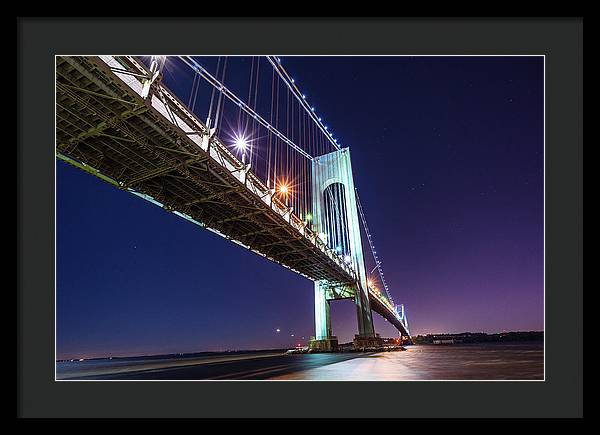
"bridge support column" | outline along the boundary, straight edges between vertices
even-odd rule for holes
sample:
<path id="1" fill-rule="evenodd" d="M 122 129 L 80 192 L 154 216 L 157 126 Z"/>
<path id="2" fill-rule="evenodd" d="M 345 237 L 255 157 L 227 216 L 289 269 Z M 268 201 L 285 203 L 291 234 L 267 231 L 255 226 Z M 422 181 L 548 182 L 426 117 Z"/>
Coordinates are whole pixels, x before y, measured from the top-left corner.
<path id="1" fill-rule="evenodd" d="M 356 292 L 355 298 L 355 302 L 357 310 L 358 326 L 358 336 L 367 337 L 374 337 L 375 335 L 371 309 L 369 301 L 365 291 L 363 291 L 359 288 Z"/>
<path id="2" fill-rule="evenodd" d="M 338 348 L 338 344 L 337 337 L 333 336 L 332 333 L 330 313 L 330 304 L 327 298 L 327 291 L 322 282 L 316 280 L 314 289 L 315 293 L 315 337 L 309 341 L 309 349 L 316 351 L 336 351 Z"/>

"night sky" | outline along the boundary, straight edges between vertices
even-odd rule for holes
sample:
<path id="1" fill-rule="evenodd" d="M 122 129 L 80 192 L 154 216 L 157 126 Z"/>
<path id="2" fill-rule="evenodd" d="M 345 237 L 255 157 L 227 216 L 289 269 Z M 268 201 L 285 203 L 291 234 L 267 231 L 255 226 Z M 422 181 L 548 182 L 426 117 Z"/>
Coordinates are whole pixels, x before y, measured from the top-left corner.
<path id="1" fill-rule="evenodd" d="M 470 331 L 543 330 L 543 57 L 282 57 L 282 62 L 343 145 L 350 147 L 355 181 L 394 301 L 405 304 L 412 334 Z M 118 189 L 57 160 L 57 359 L 236 349 L 280 348 L 306 342 L 313 333 L 313 287 L 310 281 L 150 203 Z M 342 342 L 350 341 L 356 332 L 355 310 L 352 301 L 332 302 L 333 330 Z M 376 331 L 383 336 L 397 336 L 395 329 L 374 313 Z"/>

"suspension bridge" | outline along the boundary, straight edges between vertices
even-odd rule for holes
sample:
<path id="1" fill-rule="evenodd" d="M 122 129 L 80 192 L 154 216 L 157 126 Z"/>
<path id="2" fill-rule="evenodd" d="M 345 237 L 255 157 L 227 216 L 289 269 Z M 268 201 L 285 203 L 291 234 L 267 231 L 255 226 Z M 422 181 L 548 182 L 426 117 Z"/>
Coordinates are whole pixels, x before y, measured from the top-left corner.
<path id="1" fill-rule="evenodd" d="M 356 304 L 358 326 L 354 345 L 365 347 L 376 346 L 380 339 L 374 329 L 372 313 L 377 313 L 394 325 L 402 336 L 411 336 L 403 304 L 394 304 L 354 182 L 349 148 L 341 145 L 310 104 L 278 57 L 268 56 L 238 58 L 221 57 L 199 58 L 188 56 L 58 56 L 56 60 L 56 157 L 121 189 L 132 193 L 289 269 L 314 282 L 315 318 L 315 335 L 308 345 L 315 350 L 330 351 L 338 348 L 330 320 L 330 301 L 351 298 Z M 167 87 L 166 78 L 170 75 L 178 79 Z"/>

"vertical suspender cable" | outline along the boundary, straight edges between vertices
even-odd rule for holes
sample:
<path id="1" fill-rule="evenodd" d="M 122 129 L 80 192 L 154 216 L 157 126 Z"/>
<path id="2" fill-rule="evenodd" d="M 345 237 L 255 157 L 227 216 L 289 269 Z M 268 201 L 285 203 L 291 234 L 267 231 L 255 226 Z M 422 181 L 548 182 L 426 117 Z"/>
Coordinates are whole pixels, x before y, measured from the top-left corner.
<path id="1" fill-rule="evenodd" d="M 216 90 L 216 89 L 213 85 L 210 102 L 209 109 L 207 117 L 207 121 L 206 123 L 209 128 L 215 127 L 213 126 L 211 121 L 213 106 L 214 98 Z M 217 65 L 216 69 L 215 76 L 218 77 L 221 60 L 221 57 L 218 57 Z"/>

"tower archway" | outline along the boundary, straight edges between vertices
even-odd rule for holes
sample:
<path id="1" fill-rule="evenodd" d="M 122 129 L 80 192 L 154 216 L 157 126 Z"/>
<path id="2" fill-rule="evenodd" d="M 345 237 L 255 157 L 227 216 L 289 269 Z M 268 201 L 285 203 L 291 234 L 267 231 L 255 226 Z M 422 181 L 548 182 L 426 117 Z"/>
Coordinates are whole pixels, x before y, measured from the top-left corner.
<path id="1" fill-rule="evenodd" d="M 358 336 L 367 338 L 375 336 L 368 294 L 367 280 L 362 249 L 358 212 L 349 149 L 345 148 L 315 158 L 312 164 L 313 204 L 314 228 L 325 243 L 351 266 L 355 275 L 355 281 L 351 283 L 340 283 L 321 281 L 315 281 L 315 337 L 310 346 L 321 350 L 330 350 L 338 344 L 331 332 L 329 301 L 347 297 L 349 293 L 354 299 L 357 308 Z"/>

